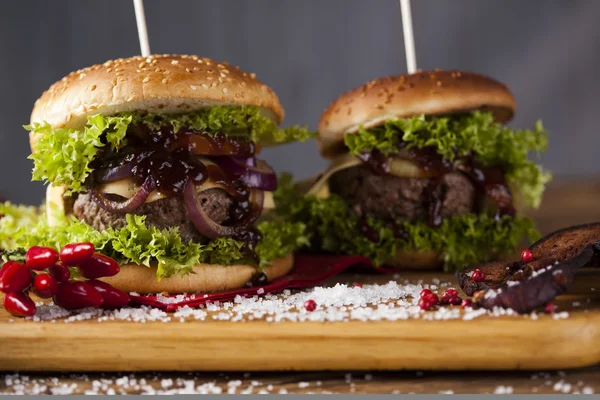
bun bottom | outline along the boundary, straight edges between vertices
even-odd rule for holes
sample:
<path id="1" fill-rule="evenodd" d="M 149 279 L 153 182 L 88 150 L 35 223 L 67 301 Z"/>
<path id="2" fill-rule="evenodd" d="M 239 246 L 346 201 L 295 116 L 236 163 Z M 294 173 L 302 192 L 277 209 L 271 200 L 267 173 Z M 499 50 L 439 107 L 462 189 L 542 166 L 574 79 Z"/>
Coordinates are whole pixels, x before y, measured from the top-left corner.
<path id="1" fill-rule="evenodd" d="M 402 269 L 428 270 L 441 268 L 442 263 L 440 257 L 440 253 L 435 251 L 419 251 L 421 252 L 413 251 L 399 250 L 396 254 L 386 265 Z"/>
<path id="2" fill-rule="evenodd" d="M 136 264 L 122 265 L 120 272 L 114 276 L 99 279 L 126 293 L 135 292 L 140 294 L 159 293 L 170 293 L 174 294 L 185 293 L 207 293 L 230 290 L 244 287 L 247 282 L 251 280 L 256 272 L 256 268 L 248 265 L 238 265 L 228 266 L 208 264 L 201 264 L 193 268 L 195 273 L 184 276 L 174 276 L 157 281 L 156 274 L 156 267 L 148 267 Z M 290 254 L 284 258 L 273 260 L 272 265 L 264 268 L 269 282 L 287 274 L 293 267 L 293 255 Z"/>

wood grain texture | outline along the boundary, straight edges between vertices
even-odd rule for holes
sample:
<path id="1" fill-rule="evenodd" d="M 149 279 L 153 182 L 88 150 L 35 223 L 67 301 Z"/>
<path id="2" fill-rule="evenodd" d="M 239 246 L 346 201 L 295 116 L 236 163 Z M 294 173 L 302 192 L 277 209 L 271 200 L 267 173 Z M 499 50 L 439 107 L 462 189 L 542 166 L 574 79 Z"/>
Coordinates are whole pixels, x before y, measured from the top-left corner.
<path id="1" fill-rule="evenodd" d="M 569 319 L 557 319 L 544 315 L 537 320 L 507 316 L 499 318 L 481 317 L 471 321 L 456 320 L 438 321 L 415 320 L 388 322 L 293 323 L 289 322 L 270 323 L 263 321 L 234 323 L 226 321 L 149 322 L 144 324 L 119 321 L 98 322 L 94 320 L 69 323 L 60 321 L 39 323 L 9 318 L 5 311 L 0 312 L 1 370 L 73 371 L 224 370 L 250 371 L 273 370 L 386 370 L 411 369 L 434 370 L 494 370 L 574 368 L 600 363 L 600 271 L 584 270 L 578 275 L 574 289 L 557 300 L 560 311 L 569 311 Z M 600 198 L 600 186 L 574 184 L 566 188 L 551 189 L 544 206 L 550 214 L 534 214 L 544 233 L 572 224 L 600 220 L 600 210 L 595 207 L 595 199 Z M 402 272 L 401 279 L 430 281 L 434 278 L 456 282 L 453 276 L 432 272 Z M 358 279 L 364 283 L 386 283 L 391 277 L 378 275 L 361 275 Z M 357 281 L 357 276 L 345 274 L 327 283 Z"/>

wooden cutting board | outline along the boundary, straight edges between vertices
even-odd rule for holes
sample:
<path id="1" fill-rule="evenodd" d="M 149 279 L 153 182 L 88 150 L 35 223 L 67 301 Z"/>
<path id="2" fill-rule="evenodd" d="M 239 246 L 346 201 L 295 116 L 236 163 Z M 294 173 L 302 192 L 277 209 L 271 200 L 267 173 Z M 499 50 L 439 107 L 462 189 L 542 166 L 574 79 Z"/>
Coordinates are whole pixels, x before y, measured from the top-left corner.
<path id="1" fill-rule="evenodd" d="M 557 319 L 544 315 L 536 320 L 520 316 L 482 317 L 472 320 L 410 320 L 390 322 L 275 322 L 258 321 L 240 322 L 219 321 L 155 322 L 141 323 L 117 321 L 98 322 L 94 320 L 66 323 L 61 321 L 41 323 L 10 318 L 4 311 L 0 312 L 0 370 L 73 371 L 206 370 L 365 370 L 369 369 L 468 370 L 559 369 L 585 366 L 600 363 L 600 272 L 580 271 L 573 291 L 555 301 L 561 311 L 569 311 L 569 318 Z M 431 281 L 434 277 L 455 282 L 454 276 L 440 273 L 413 273 L 401 273 L 401 279 Z M 386 283 L 391 276 L 363 276 L 359 278 L 363 283 Z M 356 275 L 345 274 L 328 283 L 357 281 Z"/>

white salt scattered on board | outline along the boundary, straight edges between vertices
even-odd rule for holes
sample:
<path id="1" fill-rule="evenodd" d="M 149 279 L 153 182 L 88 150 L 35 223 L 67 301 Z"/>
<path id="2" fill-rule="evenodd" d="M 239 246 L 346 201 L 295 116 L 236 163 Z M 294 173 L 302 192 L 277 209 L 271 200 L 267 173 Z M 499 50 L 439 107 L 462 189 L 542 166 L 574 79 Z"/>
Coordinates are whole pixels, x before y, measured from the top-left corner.
<path id="1" fill-rule="evenodd" d="M 135 374 L 96 374 L 90 378 L 84 374 L 64 374 L 57 377 L 30 378 L 29 376 L 16 373 L 3 375 L 4 386 L 0 390 L 0 394 L 56 394 L 60 395 L 73 394 L 100 395 L 129 394 L 157 395 L 174 394 L 219 394 L 223 393 L 236 394 L 288 394 L 285 388 L 277 388 L 272 384 L 267 384 L 255 379 L 250 381 L 250 375 L 244 375 L 244 380 L 236 379 L 229 380 L 227 375 L 219 374 L 220 382 L 212 378 L 206 377 L 205 373 L 198 374 L 190 372 L 185 375 L 182 371 L 181 375 L 186 378 L 169 376 L 165 377 L 160 373 L 144 373 L 148 380 L 144 378 L 138 379 Z M 536 373 L 531 376 L 532 383 L 539 382 L 540 378 L 546 380 L 546 388 L 538 386 L 530 387 L 526 386 L 520 387 L 519 391 L 529 391 L 536 394 L 541 389 L 545 392 L 551 391 L 563 394 L 595 394 L 594 388 L 586 385 L 581 381 L 568 382 L 564 372 L 560 371 L 556 373 Z M 344 379 L 348 386 L 347 391 L 354 392 L 361 385 L 370 380 L 364 375 L 364 381 L 360 380 L 353 381 L 351 374 L 343 375 L 339 374 L 334 380 Z M 498 394 L 514 394 L 514 387 L 501 385 L 489 388 L 491 393 Z M 297 383 L 298 389 L 305 389 L 312 386 L 317 387 L 322 385 L 321 381 L 302 381 Z M 440 390 L 438 394 L 454 394 L 453 390 Z M 318 389 L 316 393 L 326 394 L 331 392 Z M 400 390 L 392 390 L 392 394 L 399 394 Z M 73 383 L 74 379 L 86 383 Z"/>
<path id="2" fill-rule="evenodd" d="M 463 310 L 457 306 L 440 306 L 431 311 L 423 311 L 417 305 L 419 294 L 423 288 L 448 287 L 450 283 L 437 281 L 435 285 L 414 284 L 391 281 L 386 284 L 357 286 L 340 284 L 330 287 L 316 287 L 312 289 L 293 292 L 287 289 L 280 294 L 268 294 L 262 297 L 256 296 L 247 298 L 238 296 L 232 301 L 210 303 L 198 308 L 183 306 L 172 314 L 150 306 L 127 307 L 116 310 L 88 309 L 76 311 L 67 311 L 51 303 L 39 307 L 35 316 L 29 319 L 41 322 L 47 321 L 54 322 L 58 320 L 68 323 L 87 320 L 108 321 L 125 321 L 143 323 L 153 322 L 217 320 L 221 321 L 240 322 L 264 319 L 269 322 L 280 322 L 284 321 L 299 322 L 308 321 L 319 322 L 354 321 L 393 321 L 413 319 L 419 319 L 432 321 L 437 320 L 461 319 L 469 321 L 484 315 L 494 317 L 517 315 L 513 310 L 497 308 L 490 310 L 467 308 Z M 169 304 L 194 296 L 185 294 L 173 298 L 157 295 L 161 302 Z M 318 307 L 315 311 L 309 312 L 303 306 L 308 299 L 315 301 Z M 567 311 L 553 314 L 554 319 L 569 318 Z M 543 314 L 531 313 L 523 317 L 536 319 Z M 493 296 L 493 291 L 489 291 L 487 295 Z"/>
<path id="3" fill-rule="evenodd" d="M 512 394 L 513 392 L 513 387 L 509 386 L 499 386 L 495 388 L 494 393 L 495 394 Z"/>

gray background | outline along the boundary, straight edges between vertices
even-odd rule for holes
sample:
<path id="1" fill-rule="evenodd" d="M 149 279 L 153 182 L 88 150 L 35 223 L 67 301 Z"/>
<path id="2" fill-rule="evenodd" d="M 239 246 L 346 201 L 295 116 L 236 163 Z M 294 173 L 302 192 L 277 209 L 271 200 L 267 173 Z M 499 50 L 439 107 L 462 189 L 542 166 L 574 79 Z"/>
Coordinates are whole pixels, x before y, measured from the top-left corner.
<path id="1" fill-rule="evenodd" d="M 558 176 L 569 178 L 600 173 L 599 151 L 600 139 L 597 130 L 598 98 L 600 91 L 600 0 L 412 0 L 418 66 L 423 69 L 454 68 L 471 70 L 488 74 L 510 85 L 518 102 L 518 111 L 513 126 L 530 127 L 540 117 L 551 133 L 550 148 L 542 161 Z M 287 113 L 284 124 L 305 124 L 314 129 L 322 110 L 340 93 L 376 77 L 406 72 L 399 7 L 397 0 L 145 0 L 152 52 L 157 53 L 189 53 L 231 62 L 255 73 L 278 93 Z M 133 7 L 131 0 L 0 0 L 0 192 L 10 200 L 34 204 L 43 198 L 43 184 L 30 182 L 31 165 L 26 132 L 20 126 L 28 123 L 33 101 L 52 83 L 73 70 L 115 58 L 136 55 L 139 51 Z M 327 165 L 318 155 L 314 142 L 267 150 L 263 155 L 276 169 L 292 171 L 299 179 L 311 175 Z"/>

